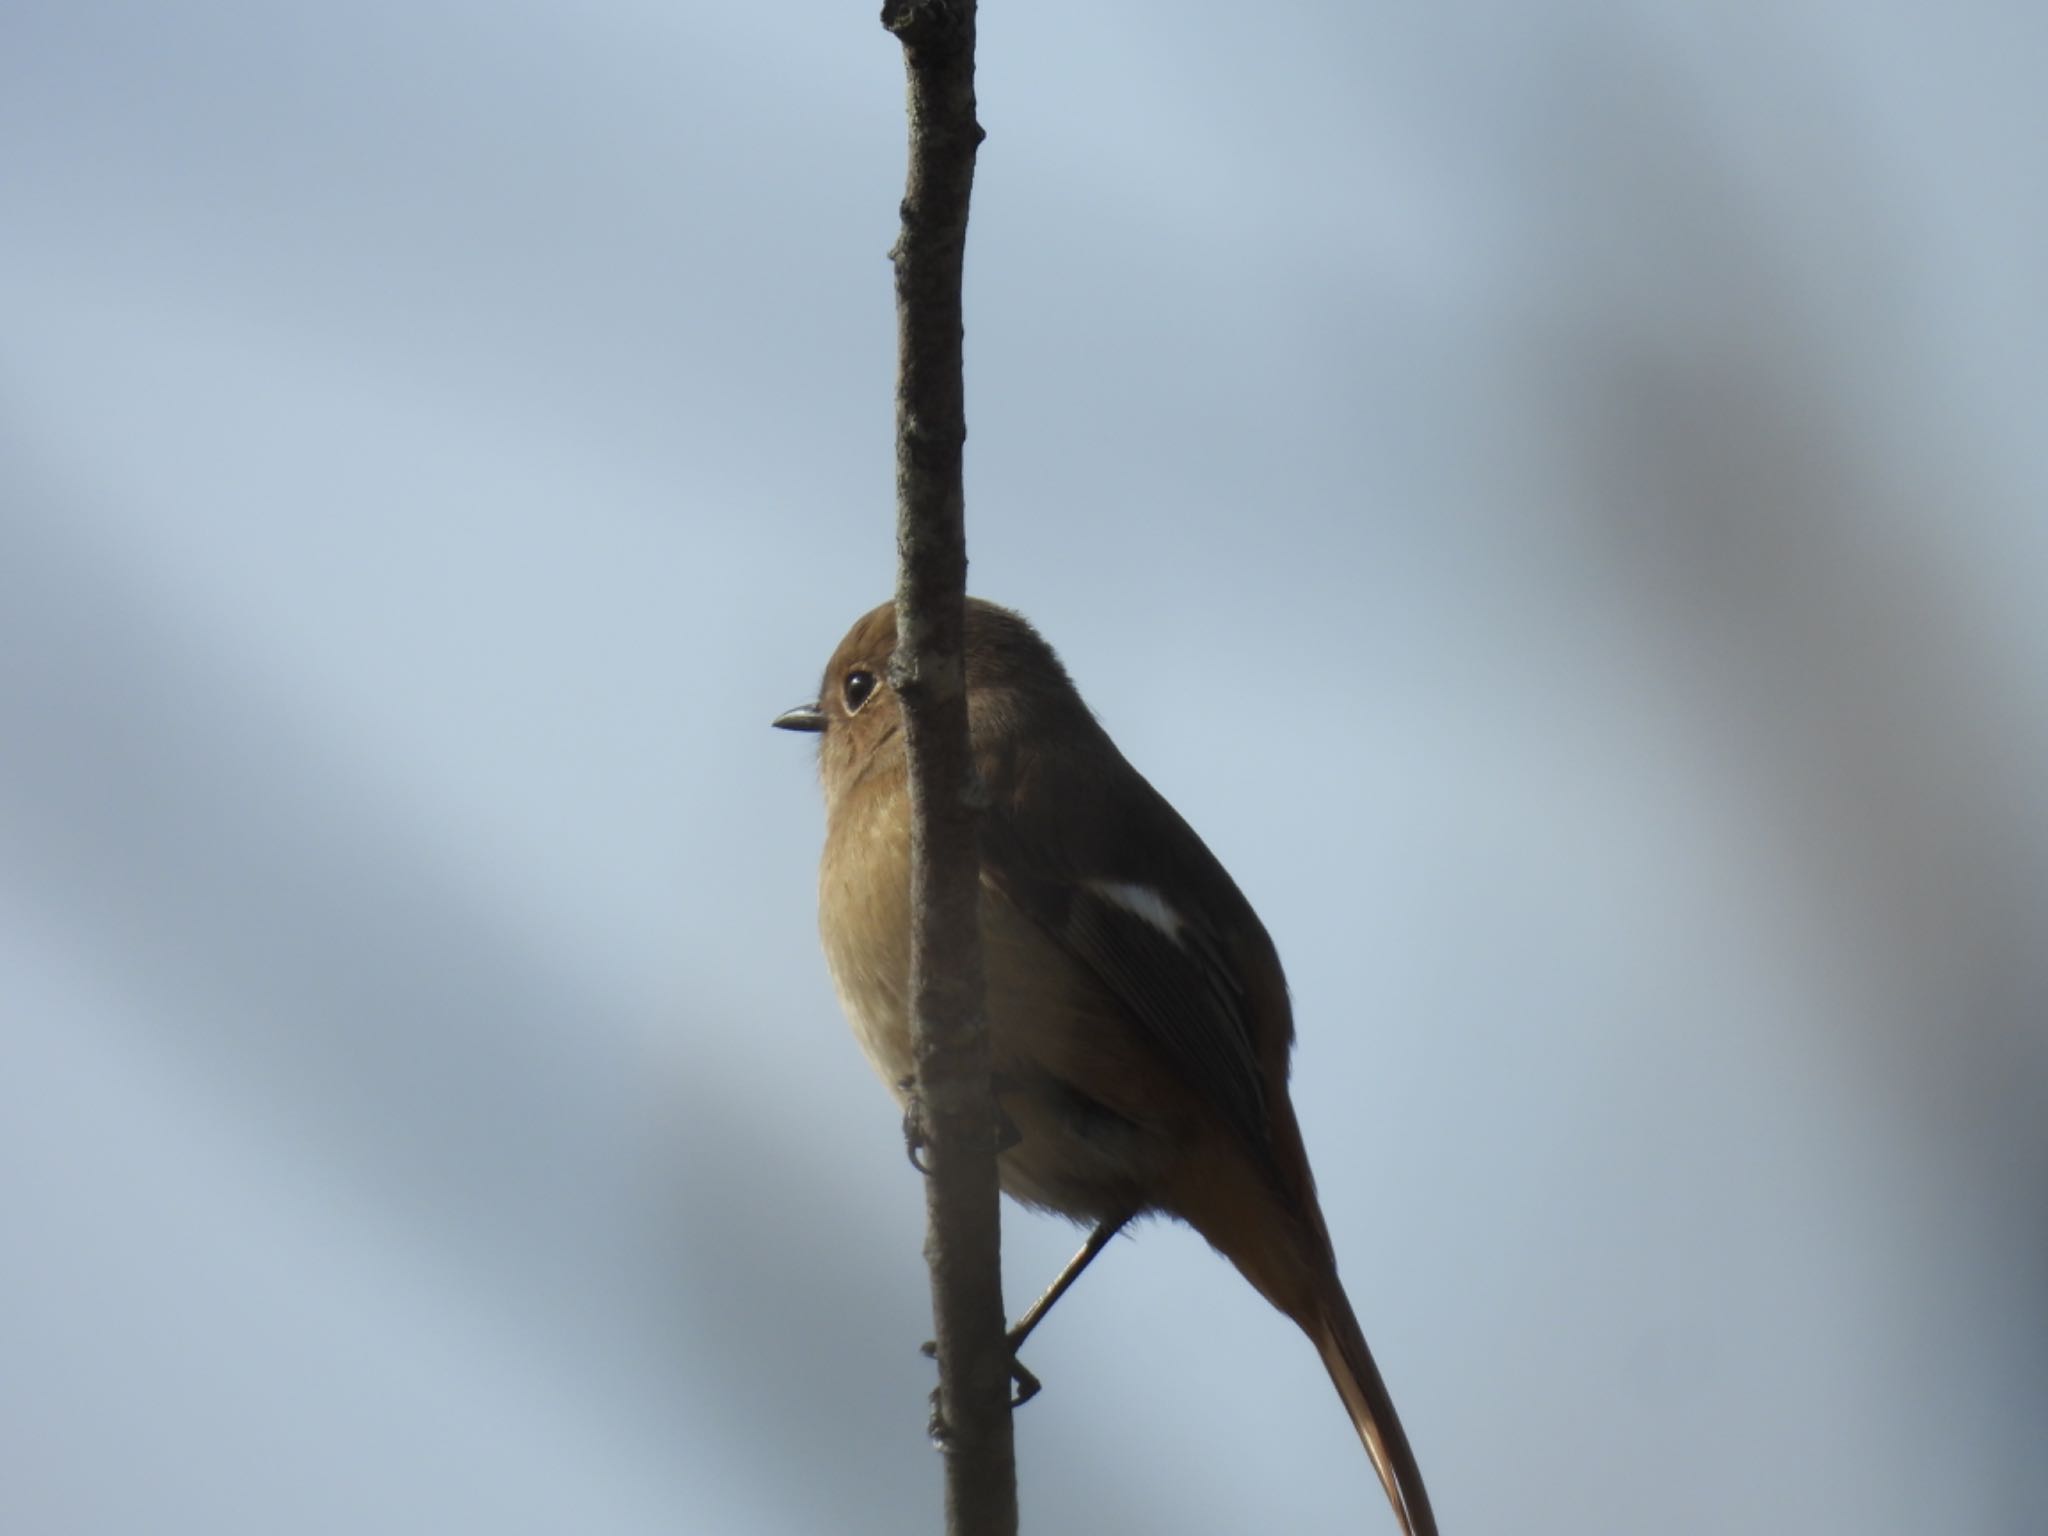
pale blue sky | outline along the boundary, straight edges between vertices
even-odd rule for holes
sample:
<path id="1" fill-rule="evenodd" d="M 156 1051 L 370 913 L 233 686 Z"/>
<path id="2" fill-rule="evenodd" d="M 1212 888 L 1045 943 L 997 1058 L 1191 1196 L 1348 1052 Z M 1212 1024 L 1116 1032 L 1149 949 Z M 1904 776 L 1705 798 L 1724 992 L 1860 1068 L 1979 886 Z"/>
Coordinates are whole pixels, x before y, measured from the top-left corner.
<path id="1" fill-rule="evenodd" d="M 1121 745 L 1222 853 L 1278 940 L 1298 1001 L 1297 1097 L 1346 1274 L 1451 1533 L 2032 1532 L 2047 1526 L 2048 695 L 2044 20 L 2031 6 L 1300 4 L 989 5 L 982 19 L 984 146 L 968 262 L 970 584 L 1038 620 Z M 901 63 L 872 6 L 67 4 L 18 3 L 0 25 L 0 1170 L 0 1526 L 25 1532 L 889 1532 L 937 1528 L 920 1204 L 891 1109 L 840 1022 L 813 934 L 816 791 L 805 745 L 766 729 L 892 579 L 889 247 L 902 176 Z M 1047 1390 L 1018 1420 L 1027 1530 L 1390 1531 L 1372 1475 L 1310 1348 L 1184 1230 L 1119 1243 L 1029 1349 Z M 1060 1224 L 1010 1212 L 1005 1266 L 1020 1306 L 1076 1241 Z"/>

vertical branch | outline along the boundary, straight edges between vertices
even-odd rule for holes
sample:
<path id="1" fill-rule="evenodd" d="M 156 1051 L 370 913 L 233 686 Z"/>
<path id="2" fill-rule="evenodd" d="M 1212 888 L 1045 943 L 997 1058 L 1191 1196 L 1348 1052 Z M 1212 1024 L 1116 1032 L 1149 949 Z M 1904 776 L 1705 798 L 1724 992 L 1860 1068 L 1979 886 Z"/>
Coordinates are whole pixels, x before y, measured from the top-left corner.
<path id="1" fill-rule="evenodd" d="M 948 1536 L 1012 1536 L 1018 1527 L 1008 1358 L 1001 1288 L 994 1103 L 979 935 L 973 763 L 970 755 L 962 649 L 966 566 L 962 453 L 966 434 L 961 350 L 963 254 L 979 128 L 973 94 L 974 0 L 885 0 L 882 21 L 904 46 L 908 81 L 909 165 L 900 236 L 893 252 L 899 328 L 897 405 L 898 647 L 891 673 L 904 709 L 912 810 L 912 1012 L 919 1107 L 929 1169 L 927 1258 L 931 1268 L 939 1383 L 935 1424 L 945 1455 Z"/>

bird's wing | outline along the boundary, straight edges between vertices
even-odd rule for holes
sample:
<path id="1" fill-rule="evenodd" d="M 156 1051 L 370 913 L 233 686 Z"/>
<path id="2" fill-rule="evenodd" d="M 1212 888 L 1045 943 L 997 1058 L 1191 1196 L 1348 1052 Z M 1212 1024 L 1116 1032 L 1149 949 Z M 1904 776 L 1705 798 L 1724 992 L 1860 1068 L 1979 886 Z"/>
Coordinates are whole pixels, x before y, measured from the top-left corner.
<path id="1" fill-rule="evenodd" d="M 982 813 L 980 839 L 984 878 L 1053 941 L 1080 961 L 1205 1102 L 1218 1109 L 1254 1150 L 1266 1152 L 1270 1136 L 1251 995 L 1216 915 L 1200 906 L 1203 891 L 1227 896 L 1256 930 L 1257 921 L 1219 864 L 1161 797 L 1140 779 L 1143 798 L 1106 811 L 1119 824 L 1109 837 L 1071 835 L 1092 809 L 1068 802 L 1052 816 L 1026 817 L 998 803 Z M 1119 849 L 1156 851 L 1165 846 L 1206 861 L 1199 878 L 1144 857 L 1118 858 Z M 1085 862 L 1074 853 L 1078 846 L 1091 850 Z"/>

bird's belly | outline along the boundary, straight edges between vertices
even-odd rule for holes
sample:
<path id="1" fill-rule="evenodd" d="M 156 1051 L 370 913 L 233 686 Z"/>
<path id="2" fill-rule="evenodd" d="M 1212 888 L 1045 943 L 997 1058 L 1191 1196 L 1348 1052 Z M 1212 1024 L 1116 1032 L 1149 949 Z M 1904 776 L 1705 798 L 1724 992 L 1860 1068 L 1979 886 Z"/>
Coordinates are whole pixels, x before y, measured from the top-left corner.
<path id="1" fill-rule="evenodd" d="M 908 1004 L 909 956 L 909 873 L 907 841 L 902 833 L 900 796 L 881 796 L 848 811 L 849 823 L 833 830 L 820 871 L 821 937 L 839 1000 L 860 1048 L 891 1091 L 902 1097 L 900 1084 L 914 1072 Z"/>
<path id="2" fill-rule="evenodd" d="M 840 983 L 838 989 L 842 1007 L 859 1047 L 880 1077 L 900 1101 L 905 1095 L 904 1084 L 915 1074 L 907 1009 L 895 999 L 879 995 L 876 987 Z"/>
<path id="3" fill-rule="evenodd" d="M 1172 1154 L 1166 1127 L 1132 1101 L 1132 1090 L 1155 1072 L 1134 1034 L 1097 986 L 1001 896 L 984 884 L 980 897 L 988 1014 L 997 1091 L 1010 1141 L 998 1161 L 1002 1186 L 1016 1199 L 1088 1222 L 1136 1212 Z M 883 812 L 839 829 L 821 872 L 824 947 L 843 1010 L 863 1054 L 900 1101 L 914 1072 L 909 1003 L 909 878 L 907 845 L 897 819 Z"/>

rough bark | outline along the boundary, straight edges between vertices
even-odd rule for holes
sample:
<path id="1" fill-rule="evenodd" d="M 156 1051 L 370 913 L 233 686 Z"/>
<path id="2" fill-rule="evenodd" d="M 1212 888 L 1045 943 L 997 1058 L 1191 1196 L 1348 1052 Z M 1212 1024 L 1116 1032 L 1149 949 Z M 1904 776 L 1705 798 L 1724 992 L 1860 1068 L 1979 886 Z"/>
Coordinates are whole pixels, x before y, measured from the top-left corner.
<path id="1" fill-rule="evenodd" d="M 946 1528 L 951 1536 L 1012 1536 L 1018 1527 L 1009 1368 L 1001 1287 L 994 1106 L 979 936 L 974 773 L 969 749 L 962 649 L 966 565 L 962 460 L 965 437 L 961 289 L 969 200 L 980 129 L 974 113 L 974 0 L 888 0 L 881 19 L 904 47 L 908 80 L 909 166 L 900 237 L 892 253 L 898 312 L 897 454 L 899 643 L 891 674 L 904 711 L 913 814 L 911 995 L 917 1076 L 916 1100 L 928 1177 L 928 1237 L 939 1379 L 933 1425 L 946 1461 Z"/>

